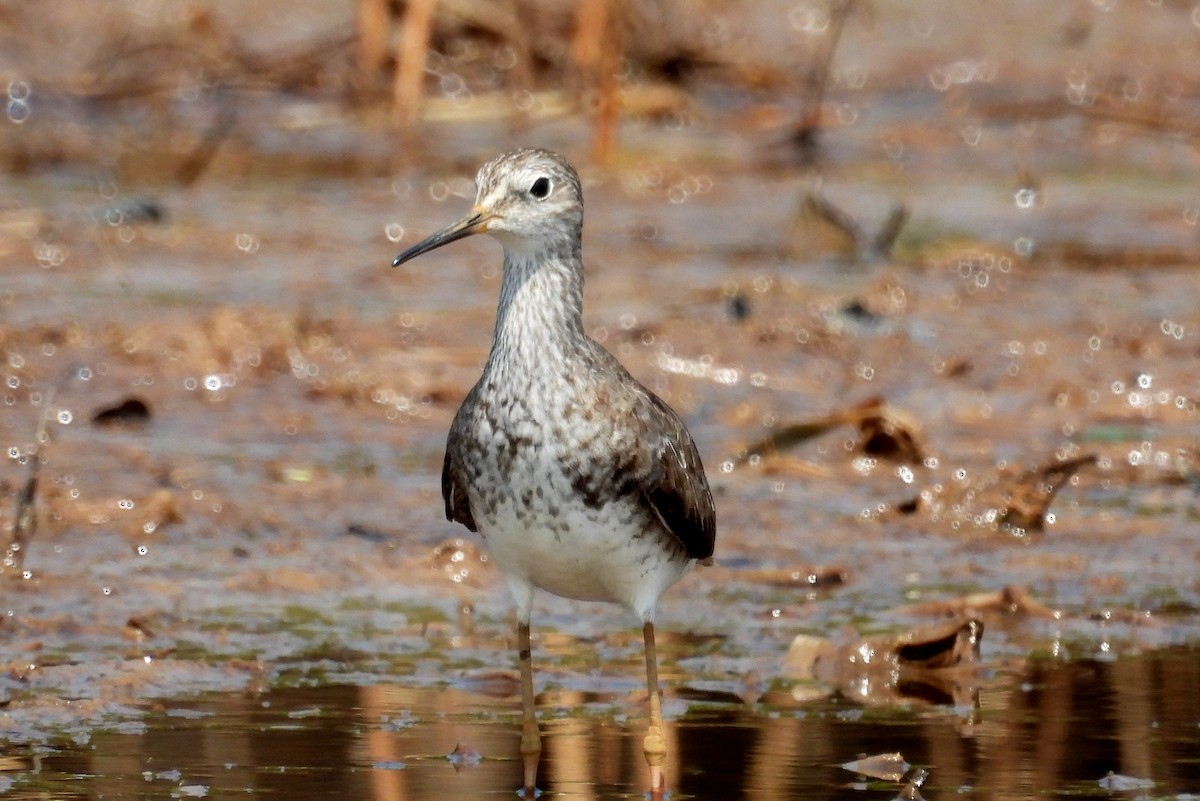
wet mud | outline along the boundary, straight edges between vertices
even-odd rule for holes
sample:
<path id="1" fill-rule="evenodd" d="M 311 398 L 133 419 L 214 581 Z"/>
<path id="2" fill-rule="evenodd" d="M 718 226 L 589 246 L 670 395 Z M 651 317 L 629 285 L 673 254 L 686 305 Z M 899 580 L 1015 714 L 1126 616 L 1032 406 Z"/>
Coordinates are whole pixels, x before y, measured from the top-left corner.
<path id="1" fill-rule="evenodd" d="M 235 97 L 237 131 L 194 183 L 162 178 L 179 155 L 167 147 L 100 168 L 82 151 L 5 175 L 0 207 L 0 518 L 6 534 L 27 522 L 0 591 L 0 796 L 173 797 L 277 792 L 395 797 L 506 792 L 517 785 L 518 700 L 510 600 L 481 540 L 443 520 L 438 480 L 446 428 L 486 357 L 499 283 L 500 246 L 467 240 L 393 271 L 391 257 L 470 206 L 476 166 L 510 144 L 548 145 L 574 158 L 585 181 L 586 328 L 684 417 L 704 457 L 719 512 L 716 565 L 695 570 L 665 596 L 657 614 L 676 797 L 758 793 L 797 798 L 861 790 L 1010 798 L 1136 791 L 1162 798 L 1200 792 L 1194 757 L 1200 723 L 1200 438 L 1200 237 L 1194 139 L 1130 122 L 998 107 L 1026 97 L 1113 96 L 1126 40 L 1162 55 L 1129 79 L 1166 104 L 1192 75 L 1198 32 L 1186 10 L 1164 8 L 1086 12 L 1092 45 L 1045 41 L 1018 65 L 957 16 L 881 8 L 872 21 L 850 17 L 827 105 L 819 170 L 779 143 L 790 94 L 698 83 L 689 114 L 625 118 L 612 164 L 588 158 L 589 119 L 576 114 L 515 129 L 509 120 L 428 121 L 423 142 L 399 154 L 391 128 L 327 98 L 264 94 Z M 640 737 L 646 713 L 637 623 L 624 610 L 540 596 L 534 611 L 534 659 L 547 730 L 546 787 L 573 797 L 640 795 Z M 117 149 L 129 112 L 48 102 L 9 129 L 0 156 L 65 130 Z M 907 763 L 900 780 L 861 777 L 841 764 L 894 751 Z M 202 121 L 166 109 L 164 119 L 201 137 Z M 1034 18 L 1009 10 L 1010 45 Z"/>

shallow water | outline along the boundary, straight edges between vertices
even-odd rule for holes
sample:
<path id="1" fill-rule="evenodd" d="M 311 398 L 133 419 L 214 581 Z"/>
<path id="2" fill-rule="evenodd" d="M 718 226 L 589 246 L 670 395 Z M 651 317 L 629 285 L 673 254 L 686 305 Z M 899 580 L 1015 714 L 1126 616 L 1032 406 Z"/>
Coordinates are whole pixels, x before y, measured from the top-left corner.
<path id="1" fill-rule="evenodd" d="M 131 110 L 72 101 L 34 83 L 33 117 L 3 129 L 4 148 L 84 140 L 89 148 L 5 178 L 0 234 L 0 515 L 7 526 L 45 415 L 37 527 L 20 575 L 4 577 L 0 624 L 0 795 L 105 797 L 259 793 L 509 797 L 518 772 L 510 599 L 479 541 L 443 519 L 438 480 L 446 427 L 485 359 L 499 284 L 499 245 L 466 240 L 393 271 L 391 257 L 470 206 L 473 168 L 503 147 L 534 143 L 568 152 L 585 178 L 586 329 L 680 411 L 699 444 L 715 491 L 719 523 L 717 567 L 695 570 L 665 596 L 658 612 L 677 797 L 863 795 L 844 762 L 891 750 L 930 772 L 923 796 L 1107 795 L 1102 777 L 1157 798 L 1197 793 L 1200 473 L 1200 205 L 1193 139 L 1076 116 L 990 119 L 985 109 L 999 98 L 1058 97 L 1079 83 L 1114 96 L 1140 87 L 1144 103 L 1187 119 L 1196 63 L 1195 14 L 1177 4 L 1091 4 L 1086 47 L 1043 30 L 1077 31 L 1071 13 L 1046 23 L 1041 4 L 1009 3 L 986 29 L 938 4 L 887 3 L 849 25 L 827 117 L 825 160 L 814 171 L 779 153 L 795 100 L 787 93 L 694 85 L 700 108 L 684 126 L 629 118 L 610 168 L 587 161 L 588 121 L 430 123 L 423 146 L 399 155 L 391 133 L 327 97 L 231 92 L 239 126 L 201 181 L 184 189 L 164 178 L 179 156 L 168 141 L 127 150 Z M 540 597 L 534 612 L 535 660 L 548 734 L 543 786 L 566 796 L 641 797 L 641 642 L 625 611 Z M 788 658 L 797 634 L 842 647 L 964 618 L 984 621 L 978 668 L 916 683 L 838 674 L 813 681 Z M 879 396 L 922 453 L 908 460 L 870 453 L 855 425 L 835 425 L 786 451 L 741 463 L 746 448 L 784 425 L 826 418 Z M 815 189 L 871 233 L 899 202 L 912 212 L 890 259 L 862 259 L 803 210 Z M 1051 502 L 1042 532 L 1000 525 L 1021 471 L 1091 454 Z M 209 117 L 180 100 L 160 111 L 167 133 L 187 140 Z M 767 10 L 749 26 L 792 54 L 795 31 L 772 25 Z M 149 416 L 109 426 L 94 417 L 136 397 Z M 445 758 L 458 742 L 483 756 L 457 771 Z M 947 88 L 947 72 L 978 69 L 971 82 Z M 142 203 L 161 211 L 158 221 L 124 216 Z M 882 781 L 865 792 L 892 798 L 902 786 Z"/>
<path id="2" fill-rule="evenodd" d="M 784 799 L 893 796 L 919 768 L 928 773 L 919 791 L 924 798 L 1113 798 L 1110 785 L 1135 790 L 1144 798 L 1194 797 L 1200 785 L 1200 707 L 1192 691 L 1200 674 L 1200 651 L 1169 649 L 1139 657 L 1105 661 L 1047 662 L 996 670 L 982 679 L 973 703 L 954 708 L 913 705 L 883 711 L 844 700 L 799 704 L 776 692 L 754 703 L 668 697 L 669 780 L 673 798 L 766 797 Z M 161 703 L 138 723 L 98 731 L 74 744 L 4 749 L 6 797 L 107 798 L 268 798 L 272 797 L 410 799 L 509 797 L 520 780 L 517 700 L 454 684 L 438 687 L 385 685 L 282 688 L 255 695 L 216 695 Z M 540 693 L 544 740 L 540 788 L 563 799 L 640 798 L 646 778 L 640 747 L 645 717 L 614 695 L 551 689 Z M 905 780 L 859 774 L 845 763 L 896 752 L 909 767 Z"/>

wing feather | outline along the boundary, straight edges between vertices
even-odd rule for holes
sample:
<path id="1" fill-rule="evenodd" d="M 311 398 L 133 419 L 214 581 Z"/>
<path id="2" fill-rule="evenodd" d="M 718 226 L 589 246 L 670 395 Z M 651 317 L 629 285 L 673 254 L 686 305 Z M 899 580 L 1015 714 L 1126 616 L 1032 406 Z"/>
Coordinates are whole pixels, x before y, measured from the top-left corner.
<path id="1" fill-rule="evenodd" d="M 448 444 L 444 460 L 442 474 L 442 493 L 445 505 L 445 512 L 447 520 L 460 523 L 474 533 L 478 530 L 471 511 L 466 490 L 466 480 L 461 470 L 451 455 L 451 448 Z"/>
<path id="2" fill-rule="evenodd" d="M 683 545 L 689 557 L 702 560 L 710 558 L 714 553 L 716 531 L 714 502 L 695 443 L 674 411 L 655 395 L 644 388 L 644 399 L 638 414 L 643 424 L 643 435 L 649 443 L 647 470 L 641 471 L 644 476 L 641 489 L 644 498 L 653 508 L 666 527 Z"/>

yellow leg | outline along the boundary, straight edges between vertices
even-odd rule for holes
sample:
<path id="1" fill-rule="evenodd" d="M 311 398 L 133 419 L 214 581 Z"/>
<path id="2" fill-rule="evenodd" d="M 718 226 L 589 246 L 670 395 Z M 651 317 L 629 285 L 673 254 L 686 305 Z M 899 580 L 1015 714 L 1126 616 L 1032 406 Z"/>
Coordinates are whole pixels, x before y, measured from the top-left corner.
<path id="1" fill-rule="evenodd" d="M 541 749 L 541 741 L 536 719 L 531 653 L 530 628 L 527 623 L 518 623 L 518 651 L 522 693 L 523 718 L 522 733 L 520 745 L 524 775 L 523 798 L 532 799 L 537 795 L 536 778 Z"/>
<path id="2" fill-rule="evenodd" d="M 666 747 L 661 714 L 661 702 L 658 685 L 657 664 L 653 623 L 646 622 L 643 629 L 650 710 L 648 731 L 644 740 L 644 752 L 650 771 L 651 785 L 650 790 L 651 798 L 657 799 L 661 798 L 665 787 L 663 768 L 666 756 Z"/>

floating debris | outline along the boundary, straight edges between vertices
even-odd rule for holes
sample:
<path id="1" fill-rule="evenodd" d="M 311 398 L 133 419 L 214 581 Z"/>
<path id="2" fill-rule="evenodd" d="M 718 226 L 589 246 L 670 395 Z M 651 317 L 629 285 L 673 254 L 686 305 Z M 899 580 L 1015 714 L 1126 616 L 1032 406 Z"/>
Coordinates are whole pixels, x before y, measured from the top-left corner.
<path id="1" fill-rule="evenodd" d="M 817 191 L 809 191 L 805 195 L 791 225 L 786 255 L 795 260 L 811 260 L 814 253 L 834 255 L 855 264 L 872 264 L 889 260 L 896 240 L 909 218 L 909 211 L 905 203 L 895 203 L 874 236 L 870 234 L 848 213 Z"/>
<path id="2" fill-rule="evenodd" d="M 148 422 L 152 416 L 149 404 L 141 398 L 134 396 L 130 396 L 110 405 L 101 408 L 92 414 L 92 424 L 103 427 L 125 425 L 139 425 Z"/>
<path id="3" fill-rule="evenodd" d="M 809 590 L 820 590 L 831 589 L 845 585 L 849 579 L 850 571 L 843 566 L 833 565 L 831 566 L 809 566 L 794 568 L 770 569 L 729 569 L 714 567 L 712 571 L 728 571 L 728 579 L 754 584 L 758 586 L 768 586 Z"/>
<path id="4" fill-rule="evenodd" d="M 924 460 L 923 451 L 917 440 L 918 424 L 908 415 L 891 407 L 880 397 L 872 397 L 862 403 L 823 417 L 777 427 L 765 438 L 746 446 L 735 460 L 736 465 L 742 465 L 755 458 L 759 458 L 786 450 L 843 425 L 856 426 L 860 432 L 859 448 L 866 454 L 902 463 L 919 464 Z"/>
<path id="5" fill-rule="evenodd" d="M 998 617 L 1023 617 L 1052 620 L 1062 618 L 1062 613 L 1043 604 L 1035 599 L 1027 588 L 1020 586 L 1008 586 L 996 591 L 976 593 L 952 599 L 926 602 L 905 607 L 900 611 L 910 614 L 945 616 Z"/>
<path id="6" fill-rule="evenodd" d="M 899 782 L 911 767 L 899 752 L 872 755 L 842 764 L 841 767 L 866 777 L 888 781 Z"/>
<path id="7" fill-rule="evenodd" d="M 1044 530 L 1048 508 L 1059 490 L 1078 470 L 1097 461 L 1096 454 L 1087 454 L 1025 471 L 1007 488 L 1008 502 L 997 520 L 1004 529 L 1020 534 Z"/>
<path id="8" fill-rule="evenodd" d="M 980 643 L 984 626 L 980 620 L 970 618 L 942 625 L 911 630 L 901 634 L 856 639 L 838 644 L 822 638 L 799 634 L 793 641 L 785 658 L 785 674 L 795 679 L 815 679 L 825 683 L 853 700 L 874 704 L 890 704 L 902 700 L 961 706 L 972 706 L 979 687 Z M 806 688 L 796 688 L 799 693 L 806 693 Z"/>
<path id="9" fill-rule="evenodd" d="M 16 506 L 7 541 L 0 560 L 0 575 L 7 573 L 22 574 L 28 546 L 36 531 L 38 525 L 36 506 L 39 478 L 39 470 L 43 460 L 42 447 L 49 439 L 47 428 L 52 401 L 58 389 L 57 385 L 50 389 L 45 400 L 44 411 L 39 416 L 34 438 L 35 445 L 25 450 L 21 457 L 27 466 L 26 478 L 16 496 Z M 65 376 L 60 382 L 59 387 L 66 382 Z"/>

